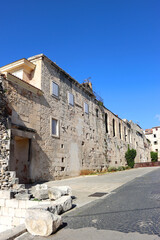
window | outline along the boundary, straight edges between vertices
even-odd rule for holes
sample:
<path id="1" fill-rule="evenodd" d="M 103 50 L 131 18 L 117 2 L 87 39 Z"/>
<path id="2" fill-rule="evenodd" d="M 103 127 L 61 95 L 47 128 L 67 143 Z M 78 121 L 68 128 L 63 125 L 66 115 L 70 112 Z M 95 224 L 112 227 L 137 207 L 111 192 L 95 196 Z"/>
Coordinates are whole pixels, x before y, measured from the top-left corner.
<path id="1" fill-rule="evenodd" d="M 58 97 L 59 97 L 59 86 L 54 82 L 52 82 L 52 95 Z"/>
<path id="2" fill-rule="evenodd" d="M 126 142 L 126 136 L 127 138 L 126 131 L 126 127 L 124 127 L 124 138 Z"/>
<path id="3" fill-rule="evenodd" d="M 52 118 L 51 122 L 52 120 L 51 125 L 51 130 L 52 136 L 59 136 L 59 129 L 57 128 L 59 128 L 58 124 L 58 120 Z"/>
<path id="4" fill-rule="evenodd" d="M 156 134 L 154 134 L 154 138 L 156 138 Z"/>
<path id="5" fill-rule="evenodd" d="M 89 114 L 89 105 L 86 103 L 84 103 L 84 112 L 87 114 Z"/>
<path id="6" fill-rule="evenodd" d="M 98 109 L 96 109 L 96 117 L 98 117 L 99 116 Z"/>
<path id="7" fill-rule="evenodd" d="M 119 136 L 121 140 L 121 123 L 119 123 Z"/>
<path id="8" fill-rule="evenodd" d="M 74 98 L 73 94 L 69 93 L 68 94 L 68 101 L 70 105 L 74 106 Z"/>
<path id="9" fill-rule="evenodd" d="M 128 130 L 128 141 L 130 144 L 130 130 Z"/>
<path id="10" fill-rule="evenodd" d="M 108 115 L 109 114 L 105 113 L 105 123 L 106 133 L 108 133 Z"/>
<path id="11" fill-rule="evenodd" d="M 158 149 L 155 149 L 156 152 L 158 152 Z"/>
<path id="12" fill-rule="evenodd" d="M 113 138 L 115 135 L 115 120 L 113 118 Z"/>
<path id="13" fill-rule="evenodd" d="M 156 141 L 154 141 L 154 145 L 157 145 L 159 143 Z"/>

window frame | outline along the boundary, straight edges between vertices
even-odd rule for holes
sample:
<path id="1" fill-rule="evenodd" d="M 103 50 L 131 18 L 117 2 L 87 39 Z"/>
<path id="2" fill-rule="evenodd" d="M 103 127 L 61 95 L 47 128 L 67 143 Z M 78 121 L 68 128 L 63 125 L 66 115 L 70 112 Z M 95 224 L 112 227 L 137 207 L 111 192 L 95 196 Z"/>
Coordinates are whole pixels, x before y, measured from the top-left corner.
<path id="1" fill-rule="evenodd" d="M 68 103 L 70 106 L 74 106 L 74 95 L 70 92 L 68 92 Z M 73 104 L 71 103 L 70 102 L 70 96 L 73 96 Z"/>
<path id="2" fill-rule="evenodd" d="M 59 99 L 59 86 L 56 82 L 52 81 L 51 82 L 51 95 L 56 98 Z M 58 88 L 58 95 L 57 95 L 53 93 L 53 84 L 55 84 Z"/>
<path id="3" fill-rule="evenodd" d="M 89 104 L 85 102 L 84 103 L 84 113 L 85 113 L 89 115 Z M 86 111 L 86 106 L 87 108 L 88 111 Z"/>
<path id="4" fill-rule="evenodd" d="M 57 138 L 59 138 L 60 134 L 59 128 L 60 130 L 59 125 L 59 120 L 54 117 L 50 117 L 50 128 L 51 136 Z M 56 134 L 53 134 L 53 130 L 52 132 L 53 128 L 52 121 L 55 120 L 57 122 L 56 127 Z"/>

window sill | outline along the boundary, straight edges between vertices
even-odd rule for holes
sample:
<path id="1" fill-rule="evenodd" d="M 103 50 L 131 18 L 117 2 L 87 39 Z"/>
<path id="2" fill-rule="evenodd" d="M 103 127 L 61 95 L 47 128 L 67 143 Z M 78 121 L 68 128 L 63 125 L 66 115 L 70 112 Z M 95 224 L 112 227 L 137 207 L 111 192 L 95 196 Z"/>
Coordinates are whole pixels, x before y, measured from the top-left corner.
<path id="1" fill-rule="evenodd" d="M 52 97 L 58 100 L 60 100 L 59 96 L 58 96 L 51 94 Z"/>
<path id="2" fill-rule="evenodd" d="M 51 137 L 59 139 L 61 137 L 58 135 L 51 135 Z"/>

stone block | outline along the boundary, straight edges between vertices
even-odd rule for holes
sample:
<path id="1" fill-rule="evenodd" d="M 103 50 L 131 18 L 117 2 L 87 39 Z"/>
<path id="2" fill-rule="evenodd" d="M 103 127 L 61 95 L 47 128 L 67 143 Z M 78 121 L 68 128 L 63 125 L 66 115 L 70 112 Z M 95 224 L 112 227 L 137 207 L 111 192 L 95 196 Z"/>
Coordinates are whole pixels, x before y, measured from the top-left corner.
<path id="1" fill-rule="evenodd" d="M 4 207 L 5 205 L 5 199 L 0 199 L 0 207 Z"/>
<path id="2" fill-rule="evenodd" d="M 12 217 L 8 216 L 1 216 L 0 219 L 0 225 L 4 225 L 11 226 L 12 224 Z"/>
<path id="3" fill-rule="evenodd" d="M 17 217 L 21 218 L 22 216 L 22 211 L 24 210 L 20 209 L 15 209 L 15 213 L 14 216 Z"/>
<path id="4" fill-rule="evenodd" d="M 71 195 L 72 193 L 71 187 L 67 186 L 60 186 L 56 187 L 56 188 L 61 191 L 62 196 L 65 195 Z"/>
<path id="5" fill-rule="evenodd" d="M 6 207 L 1 207 L 1 212 L 2 216 L 8 216 L 8 208 Z"/>
<path id="6" fill-rule="evenodd" d="M 11 200 L 7 199 L 6 202 L 6 207 L 11 208 L 18 208 L 18 200 L 14 199 L 9 199 Z"/>
<path id="7" fill-rule="evenodd" d="M 57 188 L 50 188 L 48 191 L 48 195 L 49 199 L 54 200 L 59 199 L 62 195 L 61 191 Z"/>
<path id="8" fill-rule="evenodd" d="M 8 190 L 0 190 L 0 199 L 12 199 L 14 197 L 14 193 L 12 191 Z"/>
<path id="9" fill-rule="evenodd" d="M 27 193 L 19 193 L 15 195 L 15 198 L 18 200 L 29 200 L 30 199 L 32 195 Z"/>
<path id="10" fill-rule="evenodd" d="M 62 197 L 54 201 L 54 205 L 58 206 L 57 207 L 57 210 L 58 214 L 65 212 L 71 209 L 72 207 L 72 200 L 71 196 L 62 196 Z"/>
<path id="11" fill-rule="evenodd" d="M 9 228 L 13 228 L 11 229 L 8 228 L 10 227 L 5 227 L 7 226 L 1 228 L 1 225 L 0 228 L 0 233 L 1 231 L 5 231 L 6 232 L 2 232 L 4 233 L 0 235 L 0 240 L 7 240 L 16 239 L 16 237 L 21 235 L 22 233 L 26 232 L 26 228 L 24 224 L 22 225 L 20 225 L 14 228 L 12 227 Z"/>
<path id="12" fill-rule="evenodd" d="M 27 201 L 26 202 L 26 208 L 30 208 L 34 206 L 38 205 L 39 202 L 37 201 L 33 201 L 29 200 Z"/>
<path id="13" fill-rule="evenodd" d="M 20 224 L 20 218 L 16 217 L 13 217 L 12 225 L 15 226 L 21 225 Z"/>
<path id="14" fill-rule="evenodd" d="M 9 216 L 13 217 L 15 214 L 15 210 L 17 209 L 12 208 L 8 208 L 8 216 Z"/>
<path id="15" fill-rule="evenodd" d="M 37 184 L 35 187 L 35 189 L 36 191 L 41 190 L 47 190 L 48 188 L 47 184 Z"/>
<path id="16" fill-rule="evenodd" d="M 48 211 L 52 213 L 53 214 L 55 214 L 56 213 L 57 215 L 57 209 L 55 204 L 49 204 L 45 203 L 47 204 L 40 204 L 36 206 L 31 207 L 30 209 L 37 209 L 45 211 Z"/>
<path id="17" fill-rule="evenodd" d="M 19 208 L 24 209 L 26 208 L 26 200 L 19 200 L 18 203 Z"/>
<path id="18" fill-rule="evenodd" d="M 36 190 L 33 194 L 33 195 L 36 199 L 43 200 L 50 198 L 48 196 L 48 189 L 38 189 L 40 190 Z"/>
<path id="19" fill-rule="evenodd" d="M 59 216 L 50 212 L 42 210 L 36 209 L 28 209 L 26 214 L 25 223 L 27 229 L 29 233 L 33 235 L 44 236 L 48 236 L 55 232 L 62 223 L 62 221 L 61 216 Z"/>

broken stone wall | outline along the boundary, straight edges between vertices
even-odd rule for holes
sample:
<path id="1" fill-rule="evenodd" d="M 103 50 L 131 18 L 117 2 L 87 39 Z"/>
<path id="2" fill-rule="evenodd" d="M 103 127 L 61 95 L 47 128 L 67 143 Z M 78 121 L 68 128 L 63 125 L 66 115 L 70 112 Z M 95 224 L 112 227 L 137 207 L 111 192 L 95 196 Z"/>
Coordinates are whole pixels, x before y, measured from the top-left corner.
<path id="1" fill-rule="evenodd" d="M 5 79 L 4 79 L 3 75 L 0 75 L 0 189 L 9 189 L 12 185 L 12 174 L 8 171 L 8 167 L 10 155 L 10 132 L 9 115 L 7 109 L 7 103 L 6 99 L 5 94 L 6 89 L 4 87 L 4 83 Z"/>
<path id="2" fill-rule="evenodd" d="M 33 163 L 35 158 L 41 150 L 38 143 L 39 139 L 40 125 L 40 109 L 41 99 L 44 96 L 40 96 L 32 91 L 31 87 L 29 91 L 26 87 L 24 82 L 24 87 L 7 79 L 6 79 L 5 83 L 6 93 L 6 97 L 10 111 L 11 127 L 10 154 L 9 170 L 16 172 L 16 175 L 19 179 L 19 183 L 27 183 L 31 180 L 30 176 L 33 171 L 34 173 L 34 167 Z"/>

